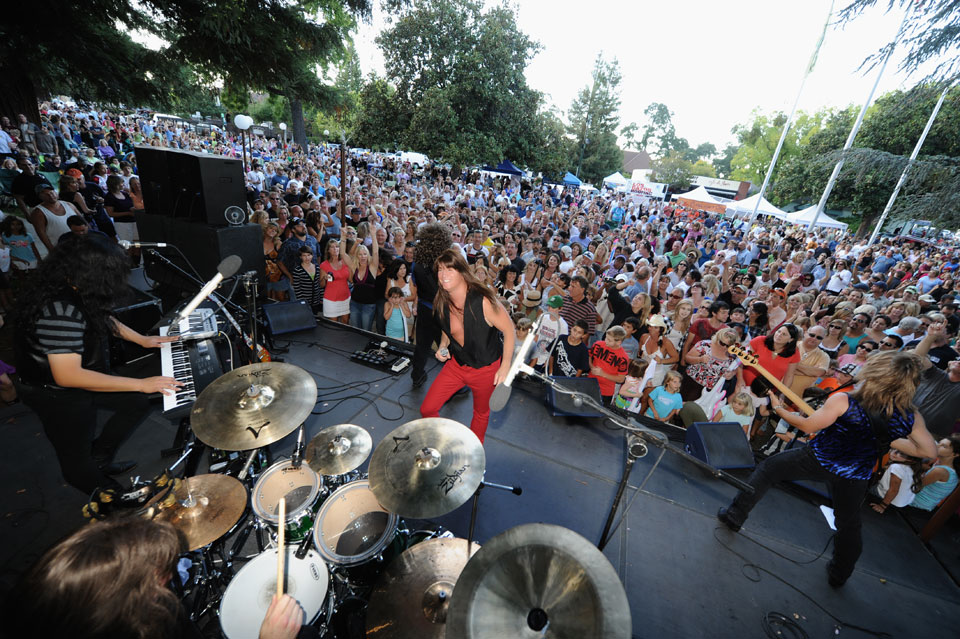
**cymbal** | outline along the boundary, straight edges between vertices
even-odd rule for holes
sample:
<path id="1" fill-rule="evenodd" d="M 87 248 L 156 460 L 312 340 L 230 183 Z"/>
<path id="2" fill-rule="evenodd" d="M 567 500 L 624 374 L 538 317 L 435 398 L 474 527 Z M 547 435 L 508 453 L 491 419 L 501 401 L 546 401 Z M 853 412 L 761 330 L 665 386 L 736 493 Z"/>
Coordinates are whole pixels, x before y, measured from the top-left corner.
<path id="1" fill-rule="evenodd" d="M 546 524 L 525 524 L 508 530 L 488 541 L 468 563 L 459 577 L 448 608 L 447 636 L 459 639 L 500 639 L 504 637 L 541 637 L 589 639 L 630 639 L 632 627 L 630 611 L 624 588 L 611 564 L 593 544 L 575 532 L 559 526 Z"/>
<path id="2" fill-rule="evenodd" d="M 369 486 L 381 505 L 389 511 L 410 518 L 428 519 L 448 513 L 465 503 L 476 490 L 483 476 L 485 465 L 485 454 L 482 444 L 470 429 L 456 421 L 443 418 L 422 418 L 402 425 L 386 436 L 375 449 L 369 467 Z"/>
<path id="3" fill-rule="evenodd" d="M 194 404 L 191 414 L 191 425 L 198 439 L 209 446 L 223 450 L 238 451 L 260 448 L 280 440 L 298 427 L 310 414 L 317 401 L 317 384 L 311 375 L 299 367 L 287 363 L 268 362 L 247 365 L 225 373 L 201 392 Z"/>
<path id="4" fill-rule="evenodd" d="M 174 492 L 175 499 L 170 506 L 161 510 L 155 519 L 169 522 L 184 533 L 190 551 L 204 547 L 224 535 L 237 523 L 245 510 L 248 494 L 240 481 L 230 476 L 218 474 L 207 474 L 188 478 L 182 481 Z M 192 497 L 193 505 L 183 505 Z"/>
<path id="5" fill-rule="evenodd" d="M 410 548 L 389 564 L 380 577 L 370 597 L 366 617 L 366 638 L 374 639 L 443 639 L 449 600 L 458 578 L 469 558 L 477 552 L 479 544 L 471 543 L 469 557 L 466 539 L 440 538 L 422 542 Z"/>
<path id="6" fill-rule="evenodd" d="M 312 470 L 322 475 L 340 475 L 356 469 L 365 462 L 372 450 L 372 438 L 364 428 L 351 424 L 340 424 L 325 428 L 312 438 L 306 447 L 305 459 Z"/>

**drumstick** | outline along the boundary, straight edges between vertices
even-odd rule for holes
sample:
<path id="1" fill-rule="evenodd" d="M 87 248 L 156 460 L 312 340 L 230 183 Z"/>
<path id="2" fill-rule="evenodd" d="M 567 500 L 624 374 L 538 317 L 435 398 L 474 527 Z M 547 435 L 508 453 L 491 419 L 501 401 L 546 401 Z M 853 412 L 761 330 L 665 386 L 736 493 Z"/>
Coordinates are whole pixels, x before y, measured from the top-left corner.
<path id="1" fill-rule="evenodd" d="M 285 497 L 281 497 L 279 503 L 278 550 L 277 577 L 277 584 L 276 593 L 278 597 L 284 595 L 284 567 L 285 553 L 284 549 L 285 533 Z"/>

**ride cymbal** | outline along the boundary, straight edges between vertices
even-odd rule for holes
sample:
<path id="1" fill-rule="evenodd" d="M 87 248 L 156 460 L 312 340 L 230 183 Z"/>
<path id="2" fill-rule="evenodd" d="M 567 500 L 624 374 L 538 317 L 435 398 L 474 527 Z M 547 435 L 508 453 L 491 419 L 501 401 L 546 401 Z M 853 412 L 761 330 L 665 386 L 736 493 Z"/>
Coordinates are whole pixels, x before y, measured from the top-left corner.
<path id="1" fill-rule="evenodd" d="M 191 551 L 201 548 L 221 537 L 233 527 L 244 513 L 247 500 L 247 493 L 242 483 L 233 477 L 217 474 L 207 474 L 188 478 L 182 481 L 174 492 L 175 500 L 168 506 L 159 511 L 154 520 L 167 521 L 183 532 Z"/>
<path id="2" fill-rule="evenodd" d="M 390 564 L 380 577 L 371 595 L 366 615 L 366 638 L 371 639 L 442 639 L 445 635 L 445 624 L 450 597 L 459 576 L 468 560 L 479 548 L 479 544 L 473 543 L 468 557 L 468 544 L 465 539 L 439 538 L 422 542 L 407 550 Z"/>
<path id="3" fill-rule="evenodd" d="M 490 639 L 540 637 L 588 639 L 629 639 L 632 629 L 630 611 L 624 588 L 611 564 L 593 544 L 573 531 L 551 524 L 525 524 L 511 529 L 491 539 L 468 562 L 457 581 L 447 614 L 447 636 L 459 639 Z"/>
<path id="4" fill-rule="evenodd" d="M 372 450 L 372 439 L 369 433 L 361 427 L 351 424 L 339 424 L 322 430 L 310 440 L 306 447 L 305 459 L 312 470 L 320 474 L 331 476 L 344 474 L 356 469 L 365 462 Z"/>
<path id="5" fill-rule="evenodd" d="M 476 490 L 483 476 L 485 465 L 485 454 L 482 444 L 470 429 L 456 421 L 443 418 L 423 418 L 406 423 L 388 434 L 374 451 L 369 468 L 369 486 L 381 505 L 389 511 L 410 518 L 428 519 L 448 513 L 465 503 Z"/>
<path id="6" fill-rule="evenodd" d="M 287 363 L 268 362 L 247 365 L 225 373 L 201 392 L 194 404 L 191 414 L 191 426 L 199 440 L 211 447 L 231 451 L 240 451 L 260 448 L 278 441 L 296 429 L 310 414 L 317 401 L 317 384 L 311 375 L 299 367 Z"/>

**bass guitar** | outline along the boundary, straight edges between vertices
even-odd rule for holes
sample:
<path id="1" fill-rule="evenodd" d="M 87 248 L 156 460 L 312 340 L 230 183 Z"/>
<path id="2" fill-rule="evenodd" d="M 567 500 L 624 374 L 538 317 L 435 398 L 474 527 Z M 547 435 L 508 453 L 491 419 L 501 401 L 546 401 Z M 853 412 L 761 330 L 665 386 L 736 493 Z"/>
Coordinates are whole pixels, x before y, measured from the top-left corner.
<path id="1" fill-rule="evenodd" d="M 760 365 L 756 354 L 749 350 L 738 344 L 734 344 L 727 347 L 728 352 L 735 356 L 746 366 L 750 366 L 759 373 L 774 387 L 786 397 L 793 405 L 797 407 L 808 416 L 816 412 L 806 402 L 774 376 Z"/>

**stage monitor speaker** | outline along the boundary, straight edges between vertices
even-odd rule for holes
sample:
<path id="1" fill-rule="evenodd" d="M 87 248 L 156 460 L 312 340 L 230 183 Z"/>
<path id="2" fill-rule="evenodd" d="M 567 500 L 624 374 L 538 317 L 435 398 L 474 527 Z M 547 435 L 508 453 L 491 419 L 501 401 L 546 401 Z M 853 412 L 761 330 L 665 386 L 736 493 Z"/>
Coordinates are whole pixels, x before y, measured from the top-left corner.
<path id="1" fill-rule="evenodd" d="M 136 152 L 139 174 L 144 194 L 145 211 L 150 214 L 156 214 L 195 221 L 217 226 L 228 225 L 223 213 L 229 206 L 237 206 L 246 211 L 246 191 L 241 160 L 224 156 L 185 151 L 147 147 L 137 147 Z"/>
<path id="2" fill-rule="evenodd" d="M 569 394 L 554 391 L 553 387 L 547 387 L 547 404 L 553 416 L 568 416 L 599 417 L 603 415 L 587 405 L 576 406 L 573 399 Z M 598 379 L 590 377 L 555 377 L 557 381 L 565 387 L 588 395 L 599 403 L 602 403 Z"/>
<path id="3" fill-rule="evenodd" d="M 317 326 L 317 320 L 311 307 L 303 301 L 291 301 L 266 304 L 262 307 L 266 320 L 267 328 L 273 336 L 305 330 L 311 330 Z"/>
<path id="4" fill-rule="evenodd" d="M 736 469 L 753 468 L 755 464 L 753 453 L 749 444 L 739 423 L 729 423 L 695 422 L 687 429 L 685 446 L 688 453 L 714 467 L 721 469 Z"/>
<path id="5" fill-rule="evenodd" d="M 237 274 L 253 271 L 257 273 L 260 294 L 266 293 L 265 266 L 262 241 L 262 227 L 258 224 L 245 224 L 237 226 L 215 227 L 172 218 L 137 213 L 138 232 L 142 241 L 168 243 L 178 248 L 197 271 L 201 279 L 206 281 L 214 276 L 221 261 L 232 254 L 241 257 L 241 267 Z M 150 279 L 177 287 L 185 291 L 196 290 L 196 285 L 175 272 L 161 261 L 148 256 L 145 260 L 145 272 Z M 170 248 L 156 249 L 172 262 L 188 272 L 193 272 L 177 251 Z"/>

